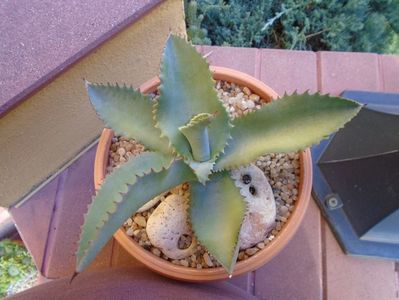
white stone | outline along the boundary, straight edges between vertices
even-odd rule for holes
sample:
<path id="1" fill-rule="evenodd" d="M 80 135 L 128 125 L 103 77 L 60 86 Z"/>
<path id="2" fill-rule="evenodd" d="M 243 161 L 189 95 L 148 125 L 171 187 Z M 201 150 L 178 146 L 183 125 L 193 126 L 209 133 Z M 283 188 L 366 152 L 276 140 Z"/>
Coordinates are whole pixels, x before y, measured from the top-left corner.
<path id="1" fill-rule="evenodd" d="M 188 223 L 187 212 L 187 203 L 185 198 L 175 194 L 171 194 L 157 207 L 148 219 L 146 229 L 148 237 L 152 245 L 158 248 L 167 256 L 172 259 L 182 259 L 192 255 L 196 248 L 197 244 L 193 236 L 192 238 L 192 244 L 186 249 L 178 249 L 178 241 L 182 235 L 188 235 L 192 236 L 192 232 Z"/>
<path id="2" fill-rule="evenodd" d="M 160 200 L 163 195 L 160 195 L 156 197 L 151 200 L 138 209 L 138 213 L 149 210 L 151 208 L 157 204 Z"/>
<path id="3" fill-rule="evenodd" d="M 252 100 L 248 100 L 246 104 L 246 105 L 248 109 L 252 109 L 255 108 L 255 104 Z"/>
<path id="4" fill-rule="evenodd" d="M 240 249 L 246 249 L 251 247 L 264 240 L 268 232 L 273 229 L 275 224 L 276 212 L 276 205 L 272 189 L 265 175 L 259 168 L 254 165 L 237 169 L 232 171 L 232 177 L 235 181 L 235 184 L 240 190 L 247 203 L 247 211 L 240 231 L 239 240 Z M 251 179 L 250 183 L 244 183 L 243 178 L 244 175 L 249 175 Z M 253 195 L 250 191 L 251 186 L 255 189 L 255 193 Z"/>

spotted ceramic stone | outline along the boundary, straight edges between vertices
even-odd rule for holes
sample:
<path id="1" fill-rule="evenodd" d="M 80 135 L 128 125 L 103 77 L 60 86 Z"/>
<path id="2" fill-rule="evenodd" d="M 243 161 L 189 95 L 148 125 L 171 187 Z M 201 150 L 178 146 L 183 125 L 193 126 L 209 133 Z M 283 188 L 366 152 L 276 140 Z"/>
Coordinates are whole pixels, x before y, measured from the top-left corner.
<path id="1" fill-rule="evenodd" d="M 250 165 L 250 166 L 237 169 L 232 171 L 232 177 L 235 181 L 236 186 L 239 188 L 247 203 L 247 212 L 242 225 L 239 238 L 240 249 L 246 249 L 255 245 L 265 239 L 268 232 L 274 227 L 276 215 L 276 205 L 272 189 L 266 177 L 262 171 L 254 165 Z"/>
<path id="2" fill-rule="evenodd" d="M 192 255 L 196 249 L 197 244 L 195 240 L 192 236 L 192 231 L 188 223 L 187 212 L 187 202 L 185 198 L 179 195 L 171 194 L 162 202 L 158 206 L 147 220 L 147 225 L 146 229 L 148 237 L 152 245 L 158 248 L 168 257 L 172 259 L 181 259 Z M 184 249 L 179 249 L 179 240 L 188 236 L 192 237 L 192 241 L 188 248 Z"/>

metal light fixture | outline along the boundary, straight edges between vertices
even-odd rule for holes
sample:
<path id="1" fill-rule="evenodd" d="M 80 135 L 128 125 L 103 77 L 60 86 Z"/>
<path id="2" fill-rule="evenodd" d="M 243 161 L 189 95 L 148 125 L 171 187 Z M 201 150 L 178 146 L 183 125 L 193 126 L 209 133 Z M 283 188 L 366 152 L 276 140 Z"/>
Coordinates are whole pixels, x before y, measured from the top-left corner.
<path id="1" fill-rule="evenodd" d="M 346 91 L 341 96 L 366 104 L 359 114 L 341 130 L 327 140 L 312 148 L 314 172 L 313 195 L 336 237 L 345 252 L 352 255 L 371 256 L 399 260 L 399 94 L 378 93 L 355 91 Z"/>

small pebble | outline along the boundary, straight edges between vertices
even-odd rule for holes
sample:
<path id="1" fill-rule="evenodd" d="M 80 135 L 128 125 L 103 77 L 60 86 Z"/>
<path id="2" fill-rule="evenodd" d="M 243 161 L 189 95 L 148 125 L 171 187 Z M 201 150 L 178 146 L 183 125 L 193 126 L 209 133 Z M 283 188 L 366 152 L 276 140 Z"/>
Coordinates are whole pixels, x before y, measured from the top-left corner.
<path id="1" fill-rule="evenodd" d="M 251 256 L 258 252 L 259 250 L 260 249 L 253 247 L 255 248 L 249 248 L 245 250 L 245 254 L 249 255 L 250 256 Z"/>
<path id="2" fill-rule="evenodd" d="M 157 247 L 156 249 L 155 247 L 151 249 L 151 252 L 155 255 L 159 257 L 161 256 L 161 252 Z"/>
<path id="3" fill-rule="evenodd" d="M 134 217 L 134 222 L 140 226 L 143 227 L 147 226 L 146 225 L 146 221 L 145 217 L 141 216 L 142 215 L 138 215 Z"/>
<path id="4" fill-rule="evenodd" d="M 250 109 L 254 109 L 255 108 L 255 104 L 252 100 L 248 100 L 246 103 L 247 108 Z"/>
<path id="5" fill-rule="evenodd" d="M 265 243 L 263 242 L 261 242 L 257 244 L 257 246 L 259 249 L 263 249 L 265 247 Z"/>
<path id="6" fill-rule="evenodd" d="M 133 236 L 134 234 L 134 229 L 131 227 L 126 230 L 126 234 L 129 236 Z"/>
<path id="7" fill-rule="evenodd" d="M 120 156 L 124 156 L 126 154 L 126 150 L 123 148 L 119 148 L 117 151 L 117 152 Z"/>
<path id="8" fill-rule="evenodd" d="M 259 101 L 260 97 L 259 96 L 255 94 L 251 94 L 249 97 L 249 99 L 256 102 L 257 101 Z"/>
<path id="9" fill-rule="evenodd" d="M 182 266 L 189 267 L 189 263 L 186 259 L 182 259 L 181 261 L 180 259 L 180 263 Z"/>
<path id="10" fill-rule="evenodd" d="M 244 87 L 242 91 L 243 91 L 244 94 L 248 96 L 251 95 L 251 92 L 249 88 L 248 87 Z"/>
<path id="11" fill-rule="evenodd" d="M 208 267 L 212 267 L 213 265 L 213 263 L 208 253 L 206 251 L 203 256 L 203 258 L 205 262 Z"/>
<path id="12" fill-rule="evenodd" d="M 243 260 L 244 258 L 245 253 L 242 251 L 240 252 L 239 253 L 238 258 L 239 260 Z"/>

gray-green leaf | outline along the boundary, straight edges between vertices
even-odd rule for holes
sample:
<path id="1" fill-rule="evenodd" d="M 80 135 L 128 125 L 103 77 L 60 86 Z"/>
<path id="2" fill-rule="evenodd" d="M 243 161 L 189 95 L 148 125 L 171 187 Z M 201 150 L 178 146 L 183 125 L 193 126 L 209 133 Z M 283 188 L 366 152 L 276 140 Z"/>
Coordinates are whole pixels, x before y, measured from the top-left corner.
<path id="1" fill-rule="evenodd" d="M 144 145 L 147 149 L 157 151 L 164 153 L 170 153 L 169 142 L 165 137 L 161 138 L 161 131 L 155 127 L 155 123 L 153 119 L 153 103 L 151 99 L 130 87 L 114 85 L 93 84 L 86 81 L 86 85 L 91 102 L 100 118 L 105 122 L 106 126 L 114 130 L 117 135 L 121 135 L 125 137 L 135 139 Z"/>
<path id="2" fill-rule="evenodd" d="M 224 149 L 230 130 L 228 114 L 217 96 L 209 67 L 207 63 L 197 51 L 183 39 L 173 35 L 168 38 L 166 45 L 161 66 L 161 72 L 160 77 L 161 81 L 160 92 L 160 97 L 156 106 L 156 113 L 157 125 L 161 130 L 169 139 L 172 145 L 180 155 L 189 160 L 194 159 L 188 141 L 179 129 L 190 121 L 193 116 L 203 113 L 215 115 L 208 127 L 208 134 L 209 136 L 211 160 L 214 160 L 219 153 Z"/>
<path id="3" fill-rule="evenodd" d="M 204 245 L 211 254 L 219 261 L 230 275 L 233 271 L 238 252 L 238 247 L 237 243 L 242 222 L 245 216 L 246 206 L 245 202 L 230 176 L 229 172 L 224 171 L 211 175 L 210 180 L 205 186 L 197 182 L 191 182 L 191 198 L 189 211 L 194 232 L 200 243 Z"/>
<path id="4" fill-rule="evenodd" d="M 246 115 L 240 118 L 236 118 L 233 122 L 234 127 L 231 131 L 232 139 L 222 155 L 218 159 L 215 166 L 215 170 L 232 169 L 238 166 L 250 163 L 263 154 L 277 152 L 287 152 L 298 151 L 317 143 L 321 140 L 340 128 L 358 113 L 361 107 L 358 103 L 338 97 L 317 94 L 311 95 L 307 93 L 301 95 L 295 94 L 287 96 L 266 105 L 254 112 Z"/>
<path id="5" fill-rule="evenodd" d="M 79 246 L 76 256 L 77 260 L 76 272 L 80 272 L 87 267 L 114 233 L 122 224 L 129 217 L 143 205 L 156 196 L 184 182 L 195 179 L 195 176 L 189 167 L 181 160 L 174 161 L 171 165 L 171 159 L 157 153 L 149 152 L 151 153 L 144 153 L 130 160 L 105 178 L 104 182 L 101 187 L 89 208 L 82 230 Z"/>

